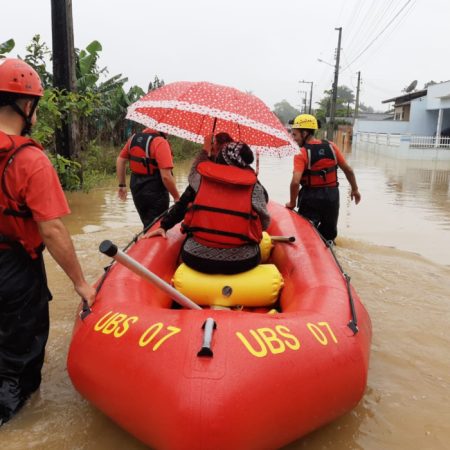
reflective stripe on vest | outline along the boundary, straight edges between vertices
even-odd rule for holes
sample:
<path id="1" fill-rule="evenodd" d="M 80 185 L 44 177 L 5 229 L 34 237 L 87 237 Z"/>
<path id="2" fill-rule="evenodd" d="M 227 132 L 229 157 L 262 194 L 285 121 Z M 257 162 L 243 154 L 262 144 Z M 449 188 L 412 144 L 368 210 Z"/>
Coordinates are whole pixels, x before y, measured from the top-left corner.
<path id="1" fill-rule="evenodd" d="M 308 160 L 308 167 L 304 170 L 301 181 L 301 185 L 308 187 L 334 187 L 338 186 L 337 175 L 337 160 L 335 152 L 330 143 L 324 139 L 319 144 L 305 144 L 304 147 L 306 149 Z"/>
<path id="2" fill-rule="evenodd" d="M 257 180 L 255 173 L 251 170 L 217 164 L 209 161 L 198 164 L 197 169 L 201 176 L 200 185 L 194 201 L 186 213 L 182 226 L 183 231 L 192 235 L 197 242 L 210 247 L 230 248 L 252 243 L 258 243 L 262 236 L 262 226 L 259 217 L 252 207 L 252 193 Z"/>

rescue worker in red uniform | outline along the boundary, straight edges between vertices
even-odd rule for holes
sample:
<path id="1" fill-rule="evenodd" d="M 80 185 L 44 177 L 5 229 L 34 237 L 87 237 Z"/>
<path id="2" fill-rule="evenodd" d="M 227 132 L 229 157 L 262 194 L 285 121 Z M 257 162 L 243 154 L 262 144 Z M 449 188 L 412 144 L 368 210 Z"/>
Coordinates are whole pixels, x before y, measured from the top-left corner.
<path id="1" fill-rule="evenodd" d="M 39 143 L 25 136 L 36 122 L 36 108 L 43 91 L 39 77 L 33 68 L 20 59 L 0 59 L 0 425 L 8 421 L 23 405 L 27 399 L 40 385 L 45 349 L 49 331 L 49 314 L 48 301 L 52 298 L 47 283 L 42 253 L 45 246 L 71 280 L 77 293 L 91 305 L 94 301 L 96 291 L 85 280 L 69 234 L 60 218 L 70 213 L 68 205 L 55 171 Z"/>
<path id="2" fill-rule="evenodd" d="M 268 227 L 270 221 L 264 189 L 257 179 L 255 172 L 250 166 L 253 161 L 253 152 L 244 142 L 230 142 L 221 149 L 214 162 L 207 159 L 206 151 L 204 161 L 198 163 L 195 170 L 189 175 L 189 185 L 173 208 L 162 218 L 160 227 L 144 237 L 150 237 L 159 235 L 166 236 L 166 231 L 183 220 L 182 229 L 187 235 L 182 249 L 181 258 L 184 263 L 195 270 L 207 273 L 233 274 L 249 270 L 259 264 L 260 260 L 259 242 L 262 236 L 262 231 Z"/>
<path id="3" fill-rule="evenodd" d="M 295 118 L 292 127 L 292 135 L 300 148 L 300 153 L 294 156 L 294 169 L 290 187 L 290 201 L 285 205 L 292 210 L 296 205 L 297 198 L 298 213 L 313 222 L 318 230 L 327 241 L 334 241 L 337 235 L 337 226 L 339 211 L 339 196 L 337 171 L 338 167 L 343 171 L 351 187 L 351 198 L 357 205 L 361 198 L 353 169 L 347 163 L 339 148 L 332 142 L 316 139 L 314 135 L 319 126 L 317 119 L 313 115 L 303 114 Z"/>
<path id="4" fill-rule="evenodd" d="M 143 132 L 134 134 L 127 142 L 121 151 L 116 162 L 116 170 L 119 183 L 118 197 L 122 200 L 126 200 L 127 196 L 126 183 L 126 165 L 128 161 L 131 172 L 130 187 L 134 203 L 145 229 L 157 217 L 169 208 L 169 192 L 176 201 L 180 198 L 172 172 L 173 166 L 173 159 L 170 146 L 163 133 L 147 128 Z"/>

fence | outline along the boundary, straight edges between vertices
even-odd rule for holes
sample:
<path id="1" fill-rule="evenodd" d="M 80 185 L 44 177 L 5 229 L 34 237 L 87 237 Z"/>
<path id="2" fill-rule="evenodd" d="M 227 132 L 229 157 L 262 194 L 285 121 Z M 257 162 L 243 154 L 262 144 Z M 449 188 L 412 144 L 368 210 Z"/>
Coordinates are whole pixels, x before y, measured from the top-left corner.
<path id="1" fill-rule="evenodd" d="M 420 136 L 413 136 L 404 134 L 371 133 L 366 132 L 362 133 L 356 133 L 354 141 L 355 145 L 362 144 L 361 148 L 377 154 L 403 159 L 418 160 L 431 160 L 450 161 L 450 137 Z"/>
<path id="2" fill-rule="evenodd" d="M 409 142 L 409 148 L 420 149 L 436 148 L 445 149 L 450 149 L 450 137 L 420 136 L 412 136 L 395 134 L 377 133 L 359 133 L 359 142 L 365 142 L 379 144 L 396 147 L 400 146 L 400 141 Z"/>
<path id="3" fill-rule="evenodd" d="M 450 137 L 445 137 L 423 136 L 411 136 L 410 148 L 450 148 Z"/>
<path id="4" fill-rule="evenodd" d="M 367 142 L 371 143 L 380 144 L 397 147 L 400 146 L 400 141 L 401 135 L 397 134 L 375 133 L 360 133 L 360 139 L 359 137 L 360 142 Z"/>

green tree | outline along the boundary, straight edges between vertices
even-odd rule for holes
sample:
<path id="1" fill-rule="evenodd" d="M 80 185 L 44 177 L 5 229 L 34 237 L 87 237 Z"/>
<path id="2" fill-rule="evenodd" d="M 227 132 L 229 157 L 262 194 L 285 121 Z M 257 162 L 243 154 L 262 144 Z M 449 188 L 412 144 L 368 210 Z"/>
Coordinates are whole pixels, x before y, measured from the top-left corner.
<path id="1" fill-rule="evenodd" d="M 53 78 L 52 73 L 47 70 L 47 61 L 51 61 L 51 52 L 48 48 L 45 42 L 41 42 L 40 34 L 36 34 L 32 39 L 31 43 L 26 47 L 27 53 L 23 59 L 35 69 L 39 75 L 44 89 L 47 89 L 53 86 Z"/>
<path id="2" fill-rule="evenodd" d="M 355 101 L 355 97 L 352 90 L 346 86 L 339 86 L 337 91 L 336 112 L 336 118 L 343 117 L 352 116 L 354 111 L 353 107 Z M 325 118 L 330 115 L 330 108 L 332 96 L 332 92 L 333 91 L 329 90 L 324 91 L 324 96 L 318 103 L 319 107 L 316 111 L 317 117 L 325 124 Z"/>
<path id="3" fill-rule="evenodd" d="M 100 43 L 94 40 L 84 49 L 76 49 L 76 92 L 70 92 L 54 88 L 52 84 L 52 71 L 47 69 L 51 58 L 51 53 L 39 35 L 34 35 L 23 59 L 39 73 L 45 88 L 44 95 L 39 104 L 39 121 L 33 129 L 33 136 L 48 149 L 65 189 L 79 188 L 82 180 L 87 179 L 81 172 L 79 163 L 87 164 L 93 170 L 99 172 L 104 167 L 113 172 L 116 151 L 112 146 L 122 145 L 129 133 L 142 126 L 136 124 L 127 123 L 125 119 L 128 106 L 144 95 L 144 90 L 138 86 L 131 86 L 126 92 L 124 86 L 128 79 L 120 74 L 109 76 L 107 68 L 99 65 L 100 54 L 102 47 Z M 79 161 L 70 161 L 56 155 L 55 132 L 73 113 L 78 119 L 80 138 Z M 14 39 L 0 44 L 0 59 L 14 49 Z M 150 87 L 155 88 L 164 86 L 164 81 L 156 76 Z"/>
<path id="4" fill-rule="evenodd" d="M 165 85 L 165 83 L 163 79 L 160 80 L 158 76 L 156 74 L 152 83 L 150 80 L 148 87 L 148 92 L 152 91 Z"/>
<path id="5" fill-rule="evenodd" d="M 362 112 L 369 113 L 373 113 L 375 112 L 373 107 L 369 106 L 364 105 L 366 104 L 360 103 L 359 107 L 359 111 Z"/>
<path id="6" fill-rule="evenodd" d="M 295 108 L 285 99 L 275 104 L 273 112 L 279 119 L 283 124 L 287 124 L 290 120 L 295 118 L 296 116 L 300 114 L 300 111 Z"/>

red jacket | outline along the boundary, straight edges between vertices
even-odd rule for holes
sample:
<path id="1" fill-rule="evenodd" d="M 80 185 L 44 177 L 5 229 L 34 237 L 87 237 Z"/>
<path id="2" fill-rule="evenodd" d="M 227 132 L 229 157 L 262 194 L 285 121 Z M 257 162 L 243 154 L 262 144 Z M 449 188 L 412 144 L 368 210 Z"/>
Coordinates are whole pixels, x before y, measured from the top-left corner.
<path id="1" fill-rule="evenodd" d="M 38 242 L 42 243 L 42 240 L 36 228 L 26 227 L 26 221 L 33 221 L 31 212 L 27 205 L 19 203 L 11 197 L 8 187 L 5 181 L 5 173 L 19 151 L 27 147 L 33 147 L 43 151 L 42 146 L 35 141 L 27 137 L 3 135 L 10 140 L 10 145 L 7 144 L 0 148 L 0 210 L 2 225 L 0 228 L 0 248 L 8 246 L 8 241 L 16 242 L 18 237 L 26 237 L 27 241 L 36 243 Z"/>
<path id="2" fill-rule="evenodd" d="M 182 226 L 183 231 L 192 235 L 197 242 L 210 247 L 229 248 L 236 247 L 251 243 L 259 243 L 262 237 L 262 227 L 260 219 L 252 206 L 252 193 L 257 180 L 255 173 L 251 170 L 217 164 L 209 161 L 198 164 L 197 169 L 201 176 L 201 182 L 194 201 L 189 208 L 185 216 Z"/>

